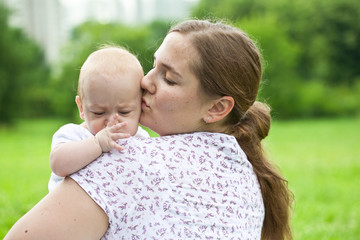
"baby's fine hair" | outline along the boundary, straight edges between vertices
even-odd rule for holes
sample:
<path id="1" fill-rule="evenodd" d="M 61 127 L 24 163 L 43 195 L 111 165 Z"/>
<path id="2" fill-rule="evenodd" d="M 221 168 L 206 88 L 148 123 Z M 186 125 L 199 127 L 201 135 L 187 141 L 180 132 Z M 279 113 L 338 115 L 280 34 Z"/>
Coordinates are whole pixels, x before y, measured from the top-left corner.
<path id="1" fill-rule="evenodd" d="M 144 75 L 142 67 L 136 56 L 129 51 L 124 47 L 111 44 L 107 44 L 99 46 L 98 50 L 91 53 L 81 67 L 78 82 L 77 94 L 82 100 L 84 97 L 83 84 L 90 75 L 96 73 L 101 72 L 106 75 L 113 76 L 129 71 L 134 71 L 138 73 L 140 78 Z"/>

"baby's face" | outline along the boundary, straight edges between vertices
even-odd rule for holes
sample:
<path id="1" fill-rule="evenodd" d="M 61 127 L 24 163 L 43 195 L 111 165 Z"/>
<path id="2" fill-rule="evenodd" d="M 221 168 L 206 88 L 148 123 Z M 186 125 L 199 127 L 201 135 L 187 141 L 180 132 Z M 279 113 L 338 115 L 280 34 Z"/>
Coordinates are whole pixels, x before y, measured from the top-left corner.
<path id="1" fill-rule="evenodd" d="M 136 134 L 138 127 L 139 120 L 141 112 L 141 100 L 142 92 L 140 86 L 141 75 L 130 71 L 111 78 L 105 74 L 94 74 L 89 80 L 84 83 L 84 98 L 82 102 L 82 114 L 80 114 L 84 120 L 89 131 L 94 135 L 107 126 L 108 122 L 113 118 L 115 114 L 119 115 L 118 122 L 127 122 L 127 125 L 123 129 L 122 133 L 128 133 L 132 135 Z"/>

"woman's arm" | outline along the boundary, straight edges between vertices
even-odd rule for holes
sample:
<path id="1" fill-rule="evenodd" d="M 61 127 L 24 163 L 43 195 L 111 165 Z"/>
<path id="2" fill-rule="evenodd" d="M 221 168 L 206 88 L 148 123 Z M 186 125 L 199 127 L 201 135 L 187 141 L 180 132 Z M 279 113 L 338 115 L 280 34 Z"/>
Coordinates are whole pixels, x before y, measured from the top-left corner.
<path id="1" fill-rule="evenodd" d="M 66 178 L 60 185 L 46 196 L 33 208 L 20 219 L 18 220 L 5 237 L 4 240 L 21 239 L 35 239 L 39 240 L 44 239 L 100 239 L 102 235 L 106 232 L 108 225 L 108 218 L 106 214 L 75 181 L 70 178 Z"/>

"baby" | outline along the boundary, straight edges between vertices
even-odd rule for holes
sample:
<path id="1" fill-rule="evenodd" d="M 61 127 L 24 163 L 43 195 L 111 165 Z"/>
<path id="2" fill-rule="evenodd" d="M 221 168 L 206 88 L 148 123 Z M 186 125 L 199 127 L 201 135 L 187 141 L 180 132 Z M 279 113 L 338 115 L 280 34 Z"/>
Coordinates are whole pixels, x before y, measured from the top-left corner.
<path id="1" fill-rule="evenodd" d="M 78 85 L 78 94 L 75 99 L 81 118 L 84 122 L 80 125 L 74 124 L 67 124 L 63 126 L 54 134 L 51 146 L 50 161 L 52 171 L 48 187 L 51 192 L 58 183 L 64 179 L 64 177 L 81 169 L 100 156 L 103 152 L 107 152 L 114 148 L 120 150 L 124 150 L 121 146 L 117 144 L 116 140 L 132 136 L 145 137 L 149 137 L 148 133 L 139 126 L 139 120 L 141 112 L 141 101 L 142 91 L 140 87 L 140 81 L 144 75 L 141 65 L 136 57 L 123 48 L 117 47 L 107 47 L 91 53 L 81 68 Z"/>

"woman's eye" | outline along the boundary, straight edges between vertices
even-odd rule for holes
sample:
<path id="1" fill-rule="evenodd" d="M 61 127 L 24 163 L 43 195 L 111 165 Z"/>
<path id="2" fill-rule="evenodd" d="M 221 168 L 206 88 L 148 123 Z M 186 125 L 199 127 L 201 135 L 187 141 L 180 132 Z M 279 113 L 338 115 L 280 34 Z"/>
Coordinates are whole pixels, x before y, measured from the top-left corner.
<path id="1" fill-rule="evenodd" d="M 165 77 L 164 76 L 164 80 L 168 85 L 172 86 L 176 84 L 176 83 L 170 80 Z"/>

